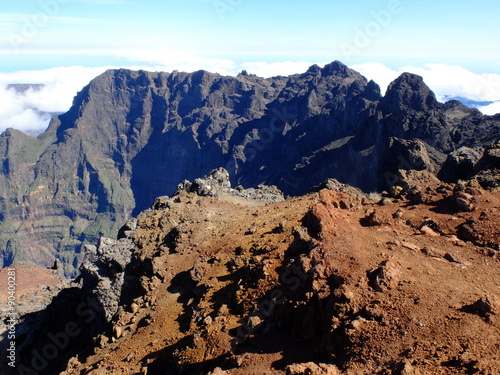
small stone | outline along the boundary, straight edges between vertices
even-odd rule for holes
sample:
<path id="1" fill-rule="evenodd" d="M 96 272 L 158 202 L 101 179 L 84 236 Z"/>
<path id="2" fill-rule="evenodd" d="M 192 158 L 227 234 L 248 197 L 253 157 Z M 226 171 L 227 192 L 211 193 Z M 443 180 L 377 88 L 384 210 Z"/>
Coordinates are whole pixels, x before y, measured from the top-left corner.
<path id="1" fill-rule="evenodd" d="M 389 205 L 393 203 L 391 199 L 389 198 L 384 198 L 380 200 L 379 205 L 384 206 L 385 206 Z"/>
<path id="2" fill-rule="evenodd" d="M 242 367 L 248 363 L 248 359 L 247 356 L 249 356 L 244 354 L 238 355 L 234 355 L 234 354 L 229 357 L 228 357 L 226 362 L 229 367 L 234 368 L 238 368 Z"/>
<path id="3" fill-rule="evenodd" d="M 445 259 L 452 263 L 462 263 L 456 256 L 449 253 L 447 253 L 444 255 L 444 259 Z"/>
<path id="4" fill-rule="evenodd" d="M 219 367 L 215 368 L 212 372 L 207 373 L 207 375 L 227 375 L 225 374 L 229 375 L 229 373 L 225 371 L 224 371 Z"/>
<path id="5" fill-rule="evenodd" d="M 383 214 L 380 213 L 376 211 L 372 211 L 374 212 L 369 213 L 366 217 L 362 219 L 361 223 L 365 226 L 380 226 L 384 224 L 388 224 L 389 222 L 388 218 Z"/>
<path id="6" fill-rule="evenodd" d="M 475 201 L 474 197 L 471 195 L 461 191 L 455 193 L 455 201 L 458 207 L 462 210 L 468 212 L 474 211 L 476 207 L 474 203 Z"/>
<path id="7" fill-rule="evenodd" d="M 278 226 L 277 231 L 279 233 L 284 233 L 286 231 L 287 225 L 286 221 L 281 221 Z"/>
<path id="8" fill-rule="evenodd" d="M 443 258 L 444 256 L 444 254 L 438 250 L 432 247 L 426 247 L 421 250 L 421 251 L 428 256 L 436 258 Z"/>
<path id="9" fill-rule="evenodd" d="M 327 364 L 322 364 L 324 363 L 317 364 L 313 362 L 307 363 L 298 363 L 287 366 L 286 371 L 286 375 L 306 375 L 304 374 L 313 375 L 340 375 L 340 371 L 338 369 L 335 365 Z"/>
<path id="10" fill-rule="evenodd" d="M 420 370 L 416 369 L 409 361 L 405 361 L 405 362 L 401 364 L 400 370 L 399 374 L 404 375 L 421 375 L 421 374 Z"/>
<path id="11" fill-rule="evenodd" d="M 378 320 L 381 321 L 384 317 L 385 313 L 383 309 L 379 306 L 366 306 L 363 311 L 365 316 L 370 319 Z"/>
<path id="12" fill-rule="evenodd" d="M 396 262 L 387 260 L 381 263 L 378 268 L 369 271 L 368 274 L 370 281 L 370 286 L 375 290 L 379 292 L 383 292 L 389 289 L 395 288 L 398 283 L 401 272 L 401 265 Z"/>
<path id="13" fill-rule="evenodd" d="M 224 304 L 220 307 L 218 315 L 221 316 L 228 316 L 230 312 L 228 306 Z"/>
<path id="14" fill-rule="evenodd" d="M 123 334 L 123 327 L 119 326 L 115 326 L 114 329 L 114 334 L 116 335 L 114 335 L 117 339 L 121 337 Z"/>
<path id="15" fill-rule="evenodd" d="M 259 318 L 261 317 L 254 315 L 256 316 L 251 316 L 248 320 L 248 324 L 249 328 L 255 328 L 259 326 L 262 322 L 263 321 Z"/>
<path id="16" fill-rule="evenodd" d="M 390 190 L 390 195 L 396 198 L 402 197 L 401 196 L 404 191 L 403 187 L 399 186 L 392 186 Z"/>
<path id="17" fill-rule="evenodd" d="M 140 310 L 140 306 L 135 302 L 131 304 L 131 309 L 133 314 L 137 314 L 139 311 Z"/>
<path id="18" fill-rule="evenodd" d="M 466 245 L 464 241 L 460 240 L 456 235 L 449 235 L 445 237 L 456 246 L 460 246 L 462 247 Z"/>
<path id="19" fill-rule="evenodd" d="M 421 249 L 417 246 L 411 243 L 407 242 L 402 242 L 402 246 L 407 249 L 417 252 L 421 251 L 419 250 Z"/>
<path id="20" fill-rule="evenodd" d="M 386 245 L 390 248 L 392 249 L 396 247 L 399 247 L 403 244 L 398 240 L 392 240 L 387 242 L 386 241 Z"/>
<path id="21" fill-rule="evenodd" d="M 249 235 L 254 234 L 257 232 L 258 228 L 255 226 L 251 226 L 247 232 L 245 234 Z"/>
<path id="22" fill-rule="evenodd" d="M 358 317 L 358 318 L 352 321 L 351 324 L 352 328 L 355 330 L 359 330 L 366 321 L 367 320 L 361 317 Z"/>
<path id="23" fill-rule="evenodd" d="M 99 339 L 99 346 L 100 348 L 104 348 L 109 341 L 109 338 L 107 336 L 103 335 L 101 335 Z"/>
<path id="24" fill-rule="evenodd" d="M 393 214 L 393 218 L 396 219 L 398 219 L 402 217 L 404 213 L 405 212 L 401 209 L 399 209 Z"/>
<path id="25" fill-rule="evenodd" d="M 436 232 L 431 228 L 428 226 L 426 225 L 421 228 L 421 233 L 428 236 L 435 237 L 439 237 L 440 235 L 440 234 Z"/>
<path id="26" fill-rule="evenodd" d="M 469 305 L 469 309 L 481 316 L 486 316 L 490 314 L 497 315 L 495 314 L 500 314 L 500 302 L 494 298 L 489 296 L 487 296 L 480 299 L 470 306 Z"/>
<path id="27" fill-rule="evenodd" d="M 196 282 L 196 283 L 202 280 L 203 276 L 204 276 L 205 270 L 202 266 L 199 260 L 197 260 L 194 265 L 192 269 L 189 272 L 190 277 L 192 281 Z"/>

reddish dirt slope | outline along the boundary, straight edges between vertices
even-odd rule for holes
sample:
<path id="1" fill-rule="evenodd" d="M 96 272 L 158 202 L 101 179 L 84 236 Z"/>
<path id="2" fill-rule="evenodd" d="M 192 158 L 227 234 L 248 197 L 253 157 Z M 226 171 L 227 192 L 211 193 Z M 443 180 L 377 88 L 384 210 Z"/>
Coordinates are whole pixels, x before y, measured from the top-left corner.
<path id="1" fill-rule="evenodd" d="M 15 291 L 17 300 L 20 301 L 28 295 L 41 291 L 48 288 L 58 288 L 62 286 L 62 282 L 55 271 L 43 267 L 37 266 L 29 262 L 25 262 L 23 261 L 6 268 L 0 270 L 0 289 L 3 293 L 0 293 L 0 305 L 4 305 L 7 301 L 8 294 L 3 291 L 7 290 L 9 275 L 9 269 L 15 269 L 15 277 L 16 287 Z"/>
<path id="2" fill-rule="evenodd" d="M 137 246 L 134 254 L 146 265 L 142 282 L 145 292 L 131 304 L 123 307 L 114 321 L 113 331 L 99 337 L 95 356 L 71 360 L 65 374 L 441 374 L 500 374 L 500 265 L 499 260 L 500 192 L 487 192 L 472 184 L 458 188 L 443 184 L 426 174 L 408 176 L 406 192 L 401 199 L 387 199 L 381 204 L 351 194 L 326 190 L 306 196 L 264 206 L 257 206 L 222 198 L 202 198 L 188 193 L 167 208 L 147 211 L 139 216 L 139 224 L 134 236 Z"/>

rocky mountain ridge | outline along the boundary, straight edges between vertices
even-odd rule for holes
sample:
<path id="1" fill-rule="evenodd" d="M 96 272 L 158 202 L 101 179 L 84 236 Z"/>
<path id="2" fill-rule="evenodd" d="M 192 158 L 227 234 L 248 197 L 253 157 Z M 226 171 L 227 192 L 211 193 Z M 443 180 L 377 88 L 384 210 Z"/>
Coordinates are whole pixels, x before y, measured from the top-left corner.
<path id="1" fill-rule="evenodd" d="M 13 373 L 80 375 L 127 374 L 254 375 L 336 375 L 379 374 L 383 375 L 464 374 L 495 375 L 500 367 L 500 295 L 498 290 L 500 251 L 500 190 L 484 190 L 476 179 L 456 184 L 443 183 L 428 171 L 398 171 L 395 185 L 384 196 L 368 195 L 355 188 L 332 179 L 308 195 L 282 200 L 273 188 L 262 186 L 258 189 L 232 189 L 227 170 L 216 169 L 206 177 L 181 183 L 173 196 L 158 197 L 153 206 L 128 222 L 119 232 L 118 240 L 102 238 L 97 246 L 88 246 L 79 278 L 62 290 L 45 310 L 25 316 L 18 328 L 17 368 Z"/>
<path id="2" fill-rule="evenodd" d="M 229 170 L 232 186 L 256 187 L 260 184 L 275 185 L 287 195 L 300 195 L 331 177 L 369 191 L 376 191 L 391 185 L 397 169 L 426 169 L 438 173 L 449 154 L 465 146 L 482 155 L 485 146 L 497 140 L 500 133 L 500 116 L 486 116 L 457 102 L 439 103 L 420 77 L 405 73 L 392 83 L 383 98 L 378 85 L 337 61 L 322 67 L 312 65 L 306 73 L 266 79 L 243 73 L 235 77 L 226 77 L 204 71 L 161 73 L 123 70 L 110 70 L 96 78 L 75 97 L 73 105 L 67 113 L 55 117 L 46 132 L 35 139 L 11 128 L 0 136 L 0 266 L 26 259 L 42 265 L 52 265 L 55 256 L 62 261 L 67 275 L 73 275 L 82 260 L 84 244 L 95 244 L 101 236 L 112 236 L 128 218 L 149 207 L 158 196 L 172 194 L 181 181 L 195 179 L 221 166 Z M 446 176 L 455 176 L 458 172 L 450 170 Z"/>

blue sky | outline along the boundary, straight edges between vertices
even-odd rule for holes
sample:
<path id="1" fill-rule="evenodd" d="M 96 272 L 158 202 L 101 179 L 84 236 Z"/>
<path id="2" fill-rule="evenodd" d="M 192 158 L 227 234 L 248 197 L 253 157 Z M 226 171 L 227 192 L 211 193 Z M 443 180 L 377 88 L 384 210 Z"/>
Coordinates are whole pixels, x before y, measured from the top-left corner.
<path id="1" fill-rule="evenodd" d="M 500 72 L 500 49 L 498 49 L 500 1 L 360 0 L 353 1 L 301 0 L 151 0 L 24 0 L 12 2 L 3 2 L 0 15 L 1 71 L 5 72 L 23 69 L 37 69 L 75 65 L 91 66 L 122 65 L 147 62 L 147 55 L 140 61 L 133 57 L 141 51 L 159 50 L 188 53 L 207 58 L 229 59 L 239 63 L 250 61 L 276 62 L 281 61 L 302 61 L 325 62 L 337 59 L 352 64 L 377 61 L 391 68 L 428 63 L 459 64 L 477 73 Z M 351 55 L 345 53 L 346 45 L 355 46 L 356 39 L 363 41 L 362 33 L 370 39 Z"/>
<path id="2" fill-rule="evenodd" d="M 69 87 L 64 93 L 69 96 L 94 76 L 107 68 L 124 67 L 169 71 L 175 69 L 189 71 L 205 69 L 223 74 L 235 74 L 243 69 L 263 76 L 297 73 L 305 70 L 312 63 L 322 64 L 338 60 L 356 68 L 369 78 L 373 78 L 383 86 L 403 70 L 418 72 L 439 95 L 465 95 L 481 100 L 500 101 L 500 58 L 498 17 L 500 9 L 498 0 L 467 1 L 395 0 L 300 0 L 24 0 L 0 2 L 0 86 L 15 82 L 43 83 Z M 17 124 L 2 117 L 0 107 L 0 131 L 6 127 L 5 123 Z M 69 107 L 70 99 L 61 100 L 60 109 Z M 466 76 L 470 83 L 456 83 Z"/>

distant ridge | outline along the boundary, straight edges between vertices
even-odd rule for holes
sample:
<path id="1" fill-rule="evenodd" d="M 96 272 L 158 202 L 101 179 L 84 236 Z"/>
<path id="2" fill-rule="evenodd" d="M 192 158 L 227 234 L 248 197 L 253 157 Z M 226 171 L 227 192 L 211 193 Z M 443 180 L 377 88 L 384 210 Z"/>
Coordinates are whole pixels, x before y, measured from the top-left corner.
<path id="1" fill-rule="evenodd" d="M 14 89 L 16 92 L 23 93 L 31 89 L 34 91 L 39 91 L 45 87 L 45 85 L 43 84 L 9 84 L 8 86 L 7 84 L 7 89 Z"/>

